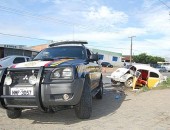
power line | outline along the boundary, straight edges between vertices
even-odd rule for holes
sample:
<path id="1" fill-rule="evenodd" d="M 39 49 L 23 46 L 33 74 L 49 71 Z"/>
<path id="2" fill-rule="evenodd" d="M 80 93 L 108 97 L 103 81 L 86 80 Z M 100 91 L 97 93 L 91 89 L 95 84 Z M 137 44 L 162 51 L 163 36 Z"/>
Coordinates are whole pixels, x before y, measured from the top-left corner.
<path id="1" fill-rule="evenodd" d="M 37 40 L 46 41 L 53 41 L 51 40 L 45 39 L 32 37 L 25 36 L 12 34 L 2 33 L 0 31 L 0 35 L 4 35 L 8 36 L 17 37 L 24 38 Z"/>
<path id="2" fill-rule="evenodd" d="M 37 18 L 44 21 L 50 21 L 56 23 L 61 23 L 66 25 L 70 25 L 76 27 L 76 26 L 83 29 L 88 30 L 86 29 L 95 30 L 93 31 L 100 30 L 97 32 L 102 32 L 106 29 L 104 27 L 100 27 L 94 28 L 94 25 L 92 29 L 91 27 L 84 25 L 79 25 L 78 23 L 74 23 L 68 22 L 67 21 L 56 18 L 44 16 L 39 15 L 28 12 L 29 11 L 14 9 L 15 8 L 11 8 L 4 6 L 0 5 L 0 10 L 3 11 L 10 13 L 12 13 L 25 16 L 35 18 Z"/>
<path id="3" fill-rule="evenodd" d="M 170 6 L 169 6 L 164 2 L 161 0 L 157 0 L 159 1 L 169 9 L 170 9 Z"/>
<path id="4" fill-rule="evenodd" d="M 13 13 L 21 15 L 36 18 L 34 17 L 41 19 L 42 20 L 55 22 L 69 25 L 73 25 L 76 23 L 67 22 L 67 21 L 54 18 L 50 17 L 44 17 L 43 15 L 43 17 L 39 15 L 35 14 L 22 10 L 20 10 L 12 8 L 7 7 L 0 5 L 0 9 L 3 11 L 11 13 Z"/>

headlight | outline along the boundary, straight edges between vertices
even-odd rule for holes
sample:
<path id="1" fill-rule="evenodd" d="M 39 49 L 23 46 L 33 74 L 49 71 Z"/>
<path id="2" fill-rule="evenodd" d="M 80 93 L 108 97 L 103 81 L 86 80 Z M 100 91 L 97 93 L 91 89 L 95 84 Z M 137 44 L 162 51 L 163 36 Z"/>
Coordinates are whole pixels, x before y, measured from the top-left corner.
<path id="1" fill-rule="evenodd" d="M 55 78 L 60 78 L 61 75 L 60 75 L 59 71 L 55 71 L 53 74 Z"/>
<path id="2" fill-rule="evenodd" d="M 70 68 L 65 68 L 64 70 L 63 68 L 62 77 L 63 77 L 67 78 L 72 77 L 72 69 Z"/>
<path id="3" fill-rule="evenodd" d="M 52 73 L 52 77 L 50 78 L 61 79 L 71 79 L 73 75 L 72 68 L 66 67 L 68 68 L 58 68 Z"/>
<path id="4" fill-rule="evenodd" d="M 7 85 L 11 85 L 12 83 L 12 78 L 9 76 L 8 75 L 5 79 L 4 84 Z"/>
<path id="5" fill-rule="evenodd" d="M 29 83 L 32 85 L 36 84 L 36 82 L 37 78 L 33 75 L 29 77 Z"/>

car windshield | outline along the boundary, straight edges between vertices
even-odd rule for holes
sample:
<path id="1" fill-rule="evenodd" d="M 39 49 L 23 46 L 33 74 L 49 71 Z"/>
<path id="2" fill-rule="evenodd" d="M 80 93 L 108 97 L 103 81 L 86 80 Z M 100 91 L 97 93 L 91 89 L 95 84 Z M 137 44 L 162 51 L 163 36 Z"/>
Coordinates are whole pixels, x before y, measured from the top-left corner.
<path id="1" fill-rule="evenodd" d="M 61 47 L 57 47 L 49 48 L 45 49 L 38 54 L 34 59 L 35 60 L 54 60 L 60 58 L 62 59 L 67 58 L 85 59 L 85 52 L 83 47 L 79 46 L 63 46 Z"/>

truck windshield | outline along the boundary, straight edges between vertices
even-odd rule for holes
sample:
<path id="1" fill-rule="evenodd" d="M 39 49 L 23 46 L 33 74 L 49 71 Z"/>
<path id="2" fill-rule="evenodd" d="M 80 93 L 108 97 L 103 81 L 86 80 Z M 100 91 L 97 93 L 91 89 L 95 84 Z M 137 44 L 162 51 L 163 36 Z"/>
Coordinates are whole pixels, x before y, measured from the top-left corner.
<path id="1" fill-rule="evenodd" d="M 33 59 L 36 60 L 54 60 L 60 58 L 72 58 L 81 59 L 85 59 L 85 52 L 83 47 L 79 46 L 60 46 L 62 47 L 58 47 L 48 48 L 43 50 Z"/>

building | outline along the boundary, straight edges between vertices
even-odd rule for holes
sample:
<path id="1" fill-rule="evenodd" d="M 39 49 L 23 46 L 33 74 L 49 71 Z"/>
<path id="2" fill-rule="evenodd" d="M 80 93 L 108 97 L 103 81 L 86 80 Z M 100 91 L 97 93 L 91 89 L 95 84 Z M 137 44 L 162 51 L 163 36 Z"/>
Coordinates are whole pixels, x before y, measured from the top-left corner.
<path id="1" fill-rule="evenodd" d="M 32 46 L 31 47 L 31 48 L 37 51 L 40 51 L 48 47 L 49 44 L 40 44 L 42 45 Z"/>
<path id="2" fill-rule="evenodd" d="M 91 49 L 92 51 L 99 54 L 99 58 L 101 61 L 105 61 L 109 62 L 113 64 L 115 64 L 115 62 L 119 62 L 119 64 L 122 60 L 122 53 L 119 53 L 108 51 L 96 49 Z"/>
<path id="3" fill-rule="evenodd" d="M 36 55 L 38 52 L 39 51 L 34 50 L 23 45 L 16 45 L 4 44 L 0 44 L 0 58 L 1 58 L 12 55 L 19 55 L 32 57 Z"/>
<path id="4" fill-rule="evenodd" d="M 122 60 L 122 62 L 130 62 L 130 55 L 123 55 Z M 133 58 L 132 56 L 132 60 L 133 62 Z"/>

